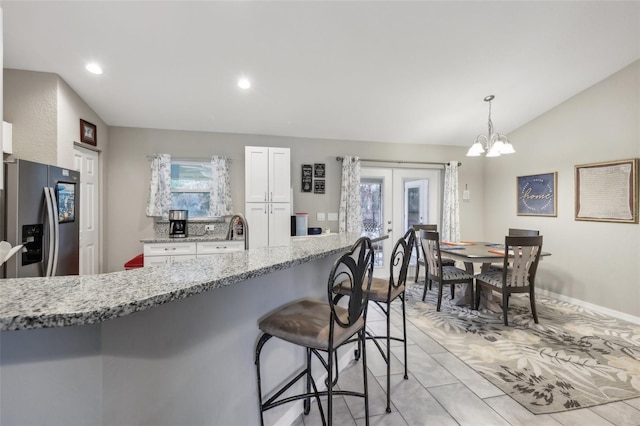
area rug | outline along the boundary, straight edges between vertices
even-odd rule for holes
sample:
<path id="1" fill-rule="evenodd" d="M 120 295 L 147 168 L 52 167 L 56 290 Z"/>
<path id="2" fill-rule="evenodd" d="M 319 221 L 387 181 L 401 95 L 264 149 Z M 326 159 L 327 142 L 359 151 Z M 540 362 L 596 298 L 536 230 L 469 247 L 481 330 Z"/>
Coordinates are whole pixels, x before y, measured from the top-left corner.
<path id="1" fill-rule="evenodd" d="M 407 319 L 433 339 L 534 414 L 550 413 L 593 406 L 640 396 L 640 326 L 620 320 L 551 298 L 536 295 L 539 324 L 535 324 L 531 316 L 528 296 L 511 296 L 508 315 L 509 326 L 504 326 L 501 314 L 475 311 L 451 304 L 446 290 L 440 312 L 436 312 L 437 291 L 428 291 L 425 302 L 421 302 L 423 287 L 420 283 L 407 288 Z"/>

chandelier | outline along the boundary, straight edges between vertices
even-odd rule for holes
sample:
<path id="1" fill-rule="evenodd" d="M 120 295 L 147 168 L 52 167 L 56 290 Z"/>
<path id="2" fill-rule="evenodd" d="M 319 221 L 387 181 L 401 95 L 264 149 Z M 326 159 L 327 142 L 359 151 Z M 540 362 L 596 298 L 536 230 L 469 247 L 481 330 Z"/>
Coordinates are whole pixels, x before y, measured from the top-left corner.
<path id="1" fill-rule="evenodd" d="M 494 98 L 494 94 L 484 97 L 484 101 L 489 103 L 488 130 L 488 135 L 478 135 L 475 141 L 466 154 L 468 156 L 480 156 L 481 154 L 486 152 L 486 157 L 496 157 L 505 154 L 510 154 L 516 152 L 506 136 L 495 132 L 491 118 L 491 102 Z"/>

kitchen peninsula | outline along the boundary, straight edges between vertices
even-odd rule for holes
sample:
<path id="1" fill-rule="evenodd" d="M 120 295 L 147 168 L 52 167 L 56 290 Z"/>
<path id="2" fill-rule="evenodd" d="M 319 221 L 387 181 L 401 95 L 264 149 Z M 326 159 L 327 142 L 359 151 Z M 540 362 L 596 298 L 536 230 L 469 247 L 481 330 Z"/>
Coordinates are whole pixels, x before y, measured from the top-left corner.
<path id="1" fill-rule="evenodd" d="M 45 278 L 6 279 L 0 282 L 0 328 L 1 378 L 0 423 L 4 425 L 23 424 L 107 425 L 118 424 L 154 425 L 190 424 L 197 425 L 236 425 L 258 424 L 258 414 L 253 355 L 258 334 L 257 322 L 260 317 L 282 304 L 301 297 L 326 298 L 327 278 L 334 259 L 358 238 L 358 234 L 333 234 L 292 239 L 291 245 L 228 252 L 215 256 L 166 265 L 98 275 Z M 274 345 L 266 355 L 279 359 L 262 383 L 273 386 L 305 357 L 289 346 Z M 272 421 L 298 414 L 274 410 Z"/>

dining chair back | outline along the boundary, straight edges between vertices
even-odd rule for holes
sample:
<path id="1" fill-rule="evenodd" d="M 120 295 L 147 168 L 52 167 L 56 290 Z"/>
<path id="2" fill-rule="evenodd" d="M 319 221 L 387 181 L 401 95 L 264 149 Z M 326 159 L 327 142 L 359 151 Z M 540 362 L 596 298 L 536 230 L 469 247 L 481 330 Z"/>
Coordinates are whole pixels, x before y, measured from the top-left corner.
<path id="1" fill-rule="evenodd" d="M 425 288 L 424 292 L 426 295 L 426 288 L 428 280 L 427 275 L 427 270 L 425 262 L 425 256 L 420 239 L 420 231 L 437 231 L 437 224 L 416 224 L 412 226 L 416 233 L 415 245 L 416 251 L 416 261 L 414 281 L 416 284 L 418 281 L 420 268 L 420 264 L 425 266 Z M 446 258 L 442 260 L 445 266 L 455 266 L 455 261 Z M 431 287 L 429 285 L 429 290 Z"/>
<path id="2" fill-rule="evenodd" d="M 502 304 L 504 325 L 508 325 L 507 313 L 509 298 L 512 293 L 529 293 L 530 304 L 534 322 L 539 323 L 535 305 L 535 279 L 542 247 L 543 236 L 505 236 L 503 268 L 499 270 L 493 270 L 476 275 L 476 305 L 479 304 L 481 291 L 486 291 L 490 292 L 495 291 L 502 294 Z"/>
<path id="3" fill-rule="evenodd" d="M 438 232 L 422 230 L 421 233 L 421 241 L 425 256 L 425 262 L 427 266 L 427 279 L 438 284 L 438 290 L 437 311 L 440 311 L 443 290 L 443 286 L 449 284 L 451 287 L 451 295 L 453 298 L 455 284 L 465 284 L 469 285 L 471 292 L 470 304 L 472 309 L 474 308 L 473 281 L 473 276 L 464 270 L 453 266 L 445 266 L 441 260 L 440 240 Z M 426 283 L 425 285 L 425 292 L 423 295 L 423 300 L 426 293 Z"/>
<path id="4" fill-rule="evenodd" d="M 518 229 L 516 228 L 509 228 L 508 233 L 509 236 L 538 236 L 539 234 L 539 230 Z"/>

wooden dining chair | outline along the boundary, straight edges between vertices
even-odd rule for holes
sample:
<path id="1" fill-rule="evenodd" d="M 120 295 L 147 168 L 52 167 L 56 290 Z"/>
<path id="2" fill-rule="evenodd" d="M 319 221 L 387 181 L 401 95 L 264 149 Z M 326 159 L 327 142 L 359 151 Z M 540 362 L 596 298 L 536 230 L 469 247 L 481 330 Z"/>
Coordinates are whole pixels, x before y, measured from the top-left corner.
<path id="1" fill-rule="evenodd" d="M 437 224 L 417 224 L 412 227 L 416 233 L 415 247 L 416 249 L 416 265 L 415 272 L 414 283 L 418 282 L 420 266 L 421 265 L 425 266 L 425 287 L 427 284 L 427 268 L 425 262 L 425 256 L 420 239 L 420 231 L 424 230 L 427 231 L 437 231 Z M 451 259 L 445 258 L 441 260 L 445 266 L 454 266 L 455 262 Z M 431 289 L 431 286 L 428 287 Z"/>
<path id="2" fill-rule="evenodd" d="M 509 236 L 538 236 L 539 234 L 539 230 L 520 229 L 516 228 L 509 228 L 508 233 Z M 491 265 L 490 267 L 490 271 L 501 271 L 502 269 L 502 265 Z"/>
<path id="3" fill-rule="evenodd" d="M 502 294 L 502 305 L 504 324 L 508 325 L 507 315 L 509 298 L 512 293 L 529 293 L 530 304 L 534 322 L 538 323 L 534 292 L 535 284 L 535 278 L 542 247 L 543 236 L 505 236 L 505 251 L 502 270 L 494 270 L 476 275 L 475 305 L 479 306 L 481 292 L 486 291 L 490 293 L 494 291 Z M 511 261 L 512 266 L 508 266 Z"/>
<path id="4" fill-rule="evenodd" d="M 508 233 L 509 236 L 538 236 L 539 234 L 539 230 L 517 229 L 519 228 L 509 228 Z"/>
<path id="5" fill-rule="evenodd" d="M 461 269 L 454 266 L 446 266 L 440 261 L 441 257 L 440 242 L 438 232 L 421 230 L 421 240 L 427 266 L 427 279 L 438 284 L 438 290 L 437 311 L 440 311 L 443 289 L 444 285 L 450 285 L 452 295 L 454 291 L 455 284 L 466 284 L 470 286 L 471 294 L 470 304 L 472 309 L 474 308 L 474 300 L 473 275 Z M 425 283 L 425 288 L 423 294 L 423 302 L 426 295 L 427 287 Z"/>

